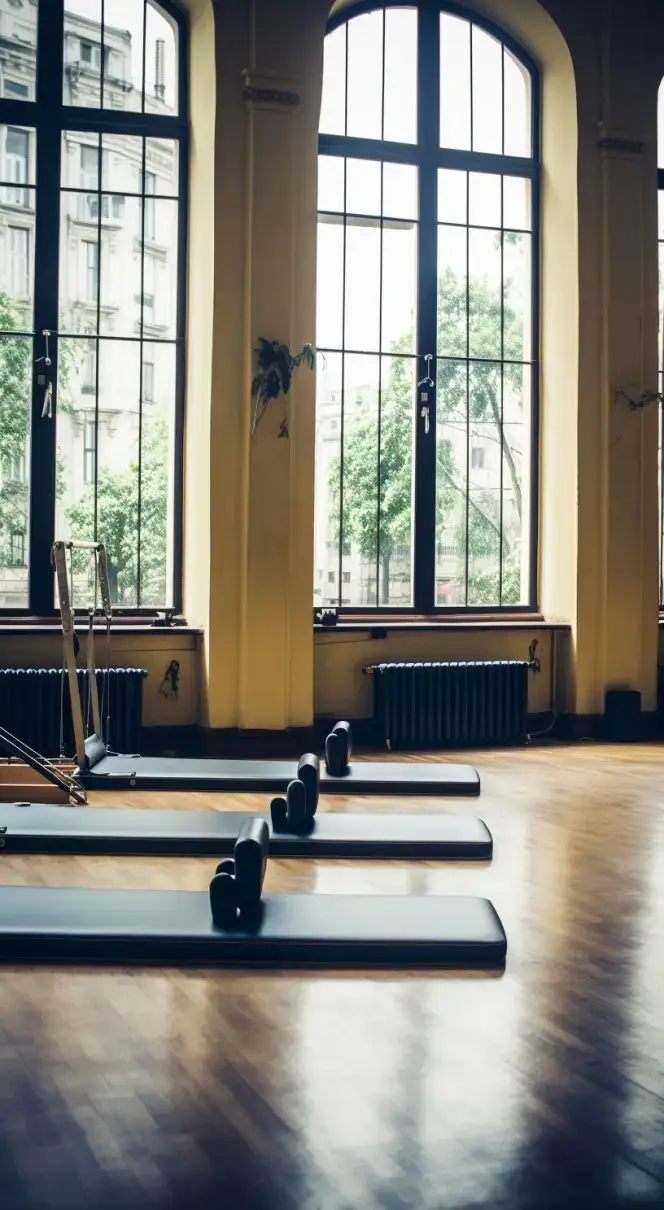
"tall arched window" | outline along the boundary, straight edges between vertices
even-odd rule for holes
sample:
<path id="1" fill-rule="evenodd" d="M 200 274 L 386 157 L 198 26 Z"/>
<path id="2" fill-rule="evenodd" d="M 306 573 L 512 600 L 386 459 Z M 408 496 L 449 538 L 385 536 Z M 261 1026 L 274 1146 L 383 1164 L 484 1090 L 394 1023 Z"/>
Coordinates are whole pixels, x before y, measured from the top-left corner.
<path id="1" fill-rule="evenodd" d="M 537 78 L 532 64 L 509 38 L 464 10 L 434 3 L 411 5 L 363 3 L 330 25 L 326 40 L 319 146 L 319 224 L 317 338 L 319 349 L 316 437 L 315 604 L 351 609 L 512 609 L 536 606 L 538 302 L 537 247 L 539 140 Z"/>
<path id="2" fill-rule="evenodd" d="M 179 604 L 183 387 L 184 272 L 187 153 L 186 26 L 182 12 L 169 0 L 0 0 L 0 610 L 48 616 L 55 606 L 50 547 L 54 537 L 105 541 L 115 603 L 132 611 Z M 85 559 L 75 566 L 75 604 L 84 605 L 94 594 Z"/>

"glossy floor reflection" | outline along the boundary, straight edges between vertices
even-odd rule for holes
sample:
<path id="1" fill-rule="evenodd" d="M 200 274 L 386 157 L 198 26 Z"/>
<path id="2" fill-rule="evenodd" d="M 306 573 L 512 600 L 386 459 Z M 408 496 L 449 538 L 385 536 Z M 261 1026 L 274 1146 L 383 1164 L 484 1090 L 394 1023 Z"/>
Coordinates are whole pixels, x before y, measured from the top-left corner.
<path id="1" fill-rule="evenodd" d="M 509 934 L 508 965 L 504 976 L 276 974 L 136 970 L 0 969 L 0 1161 L 2 1210 L 27 1207 L 241 1207 L 247 1210 L 437 1210 L 441 1208 L 644 1207 L 664 1203 L 664 749 L 584 747 L 475 754 L 484 780 L 481 800 L 439 803 L 415 800 L 412 808 L 480 812 L 495 835 L 495 858 L 491 867 L 392 863 L 272 862 L 268 889 L 483 894 L 493 899 Z M 200 887 L 210 878 L 209 860 L 5 857 L 0 861 L 1 882 Z M 168 806 L 229 806 L 227 797 L 168 795 Z M 391 809 L 388 801 L 334 799 L 333 809 Z M 117 805 L 159 805 L 159 795 L 114 796 Z M 262 800 L 236 795 L 243 810 Z"/>

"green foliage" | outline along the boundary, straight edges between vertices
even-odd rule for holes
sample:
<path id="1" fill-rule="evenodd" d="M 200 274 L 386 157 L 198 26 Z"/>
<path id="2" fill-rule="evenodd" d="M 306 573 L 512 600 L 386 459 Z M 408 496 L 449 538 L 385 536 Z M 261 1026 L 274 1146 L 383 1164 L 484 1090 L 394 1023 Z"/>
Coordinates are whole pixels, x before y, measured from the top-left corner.
<path id="1" fill-rule="evenodd" d="M 140 602 L 137 602 L 138 580 L 138 500 L 139 470 L 137 461 L 132 462 L 125 470 L 118 472 L 103 466 L 99 468 L 97 498 L 97 538 L 106 544 L 109 564 L 109 576 L 113 603 L 120 605 L 163 606 L 167 596 L 166 575 L 167 557 L 168 485 L 168 430 L 164 420 L 145 418 L 143 426 L 143 442 L 141 476 L 140 567 Z M 95 540 L 95 493 L 92 484 L 76 504 L 68 509 L 67 518 L 71 533 L 81 540 Z M 87 570 L 89 560 L 84 553 L 74 556 L 74 572 L 80 575 Z"/>
<path id="2" fill-rule="evenodd" d="M 312 344 L 305 344 L 298 354 L 292 355 L 287 345 L 259 337 L 256 352 L 257 368 L 252 384 L 252 396 L 254 400 L 254 407 L 252 425 L 252 437 L 271 399 L 276 399 L 281 395 L 288 396 L 293 376 L 297 368 L 303 364 L 312 371 L 315 366 L 316 350 Z M 287 436 L 287 429 L 282 425 L 282 435 Z"/>
<path id="3" fill-rule="evenodd" d="M 510 303 L 509 281 L 503 294 L 485 280 L 473 283 L 470 314 L 467 318 L 467 286 L 448 268 L 440 276 L 438 290 L 438 349 L 447 358 L 438 362 L 437 412 L 442 433 L 478 431 L 483 439 L 502 444 L 505 489 L 509 490 L 519 522 L 522 510 L 520 455 L 500 436 L 505 396 L 520 401 L 519 367 L 506 366 L 503 386 L 498 365 L 477 361 L 469 369 L 465 357 L 468 332 L 473 355 L 524 360 L 523 318 Z M 413 383 L 409 373 L 414 361 L 396 357 L 390 361 L 390 378 L 382 393 L 379 449 L 377 416 L 346 404 L 343 468 L 343 537 L 366 559 L 378 560 L 381 569 L 379 603 L 389 604 L 390 561 L 397 547 L 411 544 L 414 424 Z M 466 548 L 468 556 L 467 603 L 481 605 L 518 603 L 521 595 L 520 546 L 503 533 L 503 575 L 499 585 L 501 511 L 498 493 L 473 488 L 466 500 L 467 466 L 455 463 L 454 442 L 439 431 L 436 449 L 436 522 L 438 535 L 453 532 L 458 557 L 450 604 L 466 604 Z M 335 520 L 339 518 L 341 457 L 331 463 L 329 485 Z M 408 352 L 406 341 L 401 339 L 390 351 L 395 354 Z"/>

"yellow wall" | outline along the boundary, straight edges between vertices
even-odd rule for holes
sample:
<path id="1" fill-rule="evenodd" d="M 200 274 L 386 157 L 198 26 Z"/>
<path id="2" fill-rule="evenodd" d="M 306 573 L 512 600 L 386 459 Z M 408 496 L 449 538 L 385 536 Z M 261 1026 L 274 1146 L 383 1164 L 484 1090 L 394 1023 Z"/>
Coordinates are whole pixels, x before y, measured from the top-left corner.
<path id="1" fill-rule="evenodd" d="M 357 669 L 373 658 L 523 657 L 529 636 L 501 631 L 390 637 L 380 644 L 342 633 L 312 636 L 314 376 L 301 372 L 289 401 L 290 442 L 277 439 L 281 410 L 272 405 L 253 442 L 250 437 L 250 386 L 256 337 L 280 338 L 295 347 L 315 338 L 316 152 L 327 0 L 192 0 L 192 140 L 185 508 L 185 603 L 188 620 L 204 630 L 204 642 L 187 650 L 191 683 L 183 718 L 193 714 L 214 727 L 278 728 L 309 724 L 314 713 L 362 716 L 368 712 L 368 684 Z M 613 399 L 621 386 L 637 395 L 657 382 L 656 94 L 664 68 L 664 6 L 645 0 L 478 0 L 474 6 L 520 39 L 541 66 L 543 116 L 540 603 L 547 620 L 570 624 L 570 640 L 561 643 L 556 708 L 586 713 L 601 712 L 607 687 L 640 689 L 645 710 L 654 708 L 657 658 L 657 409 L 633 413 Z M 295 105 L 245 99 L 244 88 L 272 87 L 298 95 Z M 531 710 L 547 709 L 551 691 L 547 670 L 531 686 Z M 550 634 L 540 634 L 545 670 Z"/>
<path id="2" fill-rule="evenodd" d="M 591 714 L 602 709 L 605 689 L 616 685 L 641 689 L 645 710 L 654 707 L 657 635 L 656 413 L 633 414 L 613 402 L 616 388 L 628 385 L 637 393 L 656 384 L 657 327 L 654 173 L 657 63 L 647 24 L 655 19 L 646 0 L 628 6 L 569 0 L 477 0 L 476 8 L 511 31 L 541 64 L 543 120 L 542 401 L 540 586 L 542 610 L 549 619 L 569 623 L 572 637 L 562 653 L 557 707 Z M 226 0 L 217 7 L 217 202 L 215 208 L 215 347 L 223 345 L 227 371 L 212 386 L 211 450 L 221 474 L 210 495 L 211 569 L 220 584 L 220 608 L 210 616 L 206 637 L 209 666 L 224 670 L 207 688 L 213 724 L 274 728 L 310 722 L 313 711 L 361 715 L 366 709 L 366 685 L 357 674 L 367 646 L 338 633 L 311 640 L 313 381 L 301 374 L 290 403 L 291 442 L 278 441 L 279 408 L 269 415 L 252 444 L 248 435 L 251 350 L 259 333 L 299 344 L 314 337 L 316 136 L 327 1 Z M 492 637 L 419 635 L 408 642 L 419 655 L 467 657 L 482 648 L 497 656 L 513 654 L 515 639 L 496 628 Z M 245 66 L 253 83 L 267 82 L 300 95 L 294 107 L 241 102 Z M 645 144 L 645 152 L 600 148 L 601 135 Z M 403 655 L 404 644 L 390 637 L 383 650 Z"/>

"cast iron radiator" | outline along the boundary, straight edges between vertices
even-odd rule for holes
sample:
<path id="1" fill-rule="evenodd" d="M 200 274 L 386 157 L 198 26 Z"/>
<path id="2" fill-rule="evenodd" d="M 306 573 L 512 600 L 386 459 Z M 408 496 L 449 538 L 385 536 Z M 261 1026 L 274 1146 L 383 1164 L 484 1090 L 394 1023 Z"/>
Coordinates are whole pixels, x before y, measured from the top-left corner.
<path id="1" fill-rule="evenodd" d="M 372 665 L 364 670 L 373 675 L 373 709 L 377 740 L 390 747 L 431 748 L 523 743 L 527 734 L 528 661 L 475 661 L 469 662 L 394 663 Z"/>
<path id="2" fill-rule="evenodd" d="M 61 670 L 52 668 L 38 669 L 0 669 L 0 724 L 42 755 L 54 759 L 60 752 Z M 102 714 L 110 717 L 110 734 L 105 736 L 111 750 L 136 754 L 140 749 L 140 741 L 144 670 L 119 668 L 97 671 L 97 683 Z M 73 758 L 75 749 L 68 686 L 65 680 L 63 703 L 64 707 L 64 754 Z M 78 669 L 79 691 L 85 713 L 87 670 Z M 107 677 L 107 693 L 102 692 Z"/>

